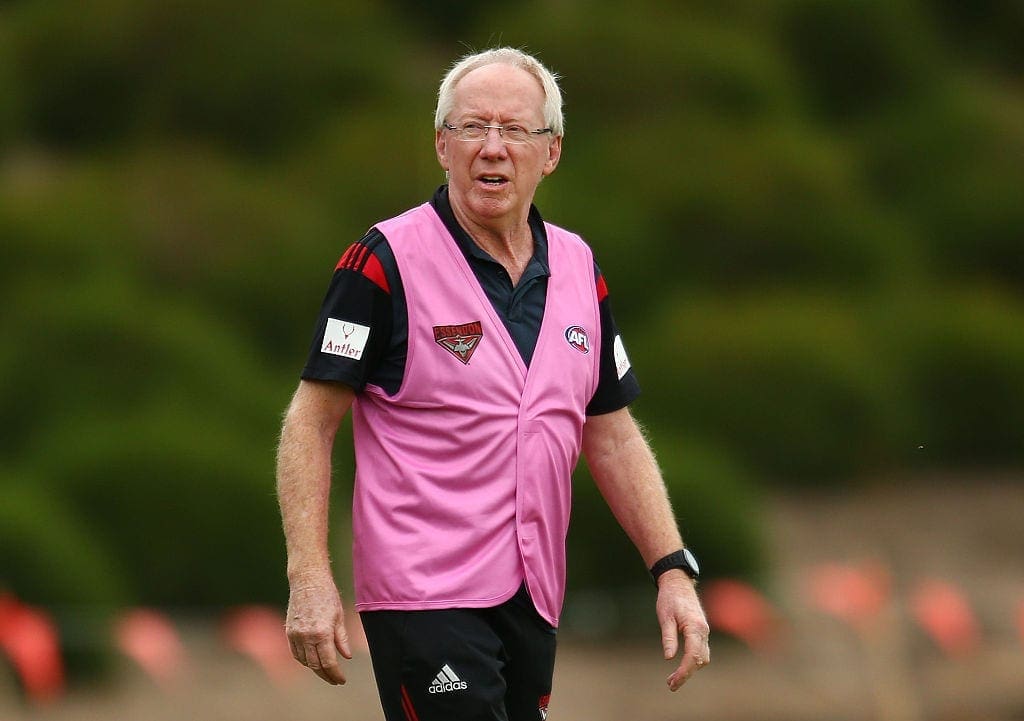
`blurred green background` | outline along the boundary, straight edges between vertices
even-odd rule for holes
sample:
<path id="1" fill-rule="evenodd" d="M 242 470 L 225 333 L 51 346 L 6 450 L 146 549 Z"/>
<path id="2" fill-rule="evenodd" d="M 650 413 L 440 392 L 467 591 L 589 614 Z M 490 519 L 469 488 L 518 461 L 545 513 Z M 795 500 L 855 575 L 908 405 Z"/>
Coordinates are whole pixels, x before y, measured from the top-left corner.
<path id="1" fill-rule="evenodd" d="M 759 512 L 763 497 L 777 489 L 850 488 L 878 477 L 952 469 L 1014 469 L 1023 466 L 1024 381 L 1024 9 L 1012 0 L 764 0 L 470 3 L 292 1 L 7 0 L 0 9 L 0 586 L 62 618 L 140 604 L 192 610 L 286 600 L 283 547 L 273 486 L 274 453 L 281 413 L 297 383 L 321 298 L 338 256 L 374 222 L 426 200 L 442 179 L 432 148 L 435 89 L 448 65 L 467 50 L 502 44 L 525 47 L 563 76 L 568 134 L 559 171 L 540 187 L 537 202 L 547 219 L 585 235 L 608 278 L 617 318 L 645 393 L 634 409 L 651 431 L 688 539 L 713 575 L 759 580 L 766 566 Z M 580 469 L 570 546 L 572 589 L 630 589 L 647 583 L 642 565 Z M 334 514 L 340 540 L 345 534 L 352 455 L 343 441 L 338 449 Z M 348 549 L 337 541 L 339 575 L 346 573 Z"/>

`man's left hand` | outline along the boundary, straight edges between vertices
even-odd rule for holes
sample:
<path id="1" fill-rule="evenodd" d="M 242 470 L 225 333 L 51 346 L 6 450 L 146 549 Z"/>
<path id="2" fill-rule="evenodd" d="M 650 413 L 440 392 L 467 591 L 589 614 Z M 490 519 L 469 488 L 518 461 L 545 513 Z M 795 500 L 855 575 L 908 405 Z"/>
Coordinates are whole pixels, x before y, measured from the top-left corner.
<path id="1" fill-rule="evenodd" d="M 683 637 L 683 647 L 679 666 L 666 680 L 671 691 L 677 691 L 695 672 L 710 663 L 709 635 L 710 629 L 695 589 L 695 583 L 682 570 L 674 569 L 661 575 L 658 580 L 657 616 L 661 629 L 665 660 L 672 660 L 679 652 L 679 635 Z"/>

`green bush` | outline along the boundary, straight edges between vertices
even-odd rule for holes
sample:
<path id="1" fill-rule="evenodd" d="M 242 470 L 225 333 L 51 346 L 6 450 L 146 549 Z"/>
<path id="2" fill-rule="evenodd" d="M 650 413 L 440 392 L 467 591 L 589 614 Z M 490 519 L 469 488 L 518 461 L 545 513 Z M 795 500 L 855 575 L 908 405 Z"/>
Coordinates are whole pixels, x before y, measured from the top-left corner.
<path id="1" fill-rule="evenodd" d="M 47 488 L 37 478 L 12 472 L 0 475 L 0 488 L 3 498 L 0 508 L 0 593 L 9 592 L 25 603 L 45 609 L 56 625 L 68 680 L 73 683 L 99 677 L 110 669 L 113 658 L 111 623 L 117 611 L 133 599 L 117 555 L 104 545 L 65 495 Z"/>
<path id="2" fill-rule="evenodd" d="M 660 430 L 652 440 L 685 541 L 699 557 L 703 578 L 760 578 L 766 563 L 760 500 L 753 477 L 729 456 L 706 442 Z M 579 636 L 646 635 L 656 631 L 653 609 L 656 595 L 643 560 L 613 517 L 582 463 L 575 477 L 572 521 L 568 538 L 568 590 L 563 621 L 564 632 Z"/>
<path id="3" fill-rule="evenodd" d="M 901 368 L 902 382 L 917 411 L 914 442 L 906 444 L 902 461 L 916 466 L 947 467 L 1013 467 L 1024 463 L 1024 446 L 1021 442 L 1024 415 L 1024 305 L 1018 297 L 981 286 L 927 297 L 887 310 L 879 325 L 879 342 L 886 344 Z"/>
<path id="4" fill-rule="evenodd" d="M 918 92 L 926 87 L 940 75 L 945 58 L 927 17 L 915 3 L 896 0 L 785 0 L 772 6 L 776 16 L 778 40 L 788 53 L 793 67 L 798 71 L 808 107 L 815 113 L 831 121 L 844 121 L 865 117 L 892 105 L 913 102 Z"/>
<path id="5" fill-rule="evenodd" d="M 73 2 L 21 2 L 7 12 L 14 31 L 14 53 L 27 88 L 28 122 L 32 136 L 48 144 L 73 149 L 113 146 L 158 135 L 200 137 L 237 152 L 260 155 L 276 153 L 298 142 L 332 110 L 360 103 L 386 91 L 393 76 L 384 74 L 372 51 L 375 44 L 388 42 L 397 56 L 398 31 L 388 14 L 371 12 L 359 4 L 319 2 L 266 2 L 255 6 L 235 0 L 170 3 L 99 0 L 84 14 Z"/>
<path id="6" fill-rule="evenodd" d="M 944 30 L 944 39 L 956 55 L 967 58 L 972 64 L 976 63 L 988 66 L 1010 78 L 1017 78 L 1024 67 L 1024 46 L 1020 41 L 1024 28 L 1024 14 L 1019 3 L 1014 0 L 977 0 L 967 3 L 956 0 L 929 0 L 925 5 L 929 8 L 934 19 Z"/>
<path id="7" fill-rule="evenodd" d="M 646 390 L 642 405 L 663 426 L 704 435 L 724 445 L 746 465 L 777 481 L 824 484 L 889 465 L 893 448 L 904 443 L 913 417 L 909 396 L 899 384 L 898 368 L 875 345 L 853 301 L 810 294 L 778 294 L 737 298 L 731 301 L 694 299 L 669 308 L 653 322 L 647 333 L 658 341 L 628 347 Z"/>
<path id="8" fill-rule="evenodd" d="M 759 499 L 754 478 L 729 456 L 707 443 L 659 429 L 652 441 L 686 543 L 698 553 L 707 577 L 757 577 L 765 562 Z M 573 516 L 568 540 L 569 588 L 622 590 L 650 585 L 650 577 L 638 552 L 618 525 L 593 482 L 585 465 L 581 463 L 574 480 Z"/>
<path id="9" fill-rule="evenodd" d="M 14 138 L 20 132 L 23 112 L 23 94 L 21 86 L 21 79 L 15 70 L 11 49 L 12 41 L 10 29 L 0 22 L 0 97 L 4 97 L 4 102 L 0 104 L 0 158 L 13 143 Z"/>
<path id="10" fill-rule="evenodd" d="M 193 312 L 186 301 L 159 297 L 115 273 L 66 281 L 55 294 L 53 284 L 29 276 L 7 291 L 21 312 L 4 330 L 20 353 L 1 357 L 6 373 L 0 407 L 14 432 L 4 441 L 43 487 L 75 508 L 81 523 L 114 559 L 134 602 L 209 605 L 255 601 L 279 601 L 283 596 L 283 548 L 273 486 L 273 453 L 284 394 L 269 382 L 257 357 L 213 319 Z"/>
<path id="11" fill-rule="evenodd" d="M 48 447 L 38 449 L 48 456 L 40 465 L 53 491 L 69 499 L 91 531 L 116 558 L 136 602 L 191 607 L 212 607 L 251 602 L 280 603 L 284 598 L 284 550 L 273 486 L 272 436 L 259 443 L 228 426 L 202 416 L 200 407 L 163 413 L 158 410 L 102 420 L 92 419 L 87 428 L 55 431 Z"/>
<path id="12" fill-rule="evenodd" d="M 699 556 L 703 573 L 708 578 L 725 577 L 755 580 L 761 576 L 768 561 L 763 525 L 762 506 L 759 479 L 733 457 L 709 442 L 655 430 L 652 434 L 653 442 L 680 525 L 685 541 Z"/>
<path id="13" fill-rule="evenodd" d="M 74 505 L 63 495 L 48 488 L 37 479 L 9 472 L 0 476 L 4 502 L 0 506 L 0 590 L 7 589 L 27 603 L 61 607 L 72 605 L 114 608 L 128 600 L 128 585 L 114 556 L 95 535 Z"/>
<path id="14" fill-rule="evenodd" d="M 980 287 L 962 291 L 879 295 L 854 301 L 816 295 L 764 296 L 727 302 L 693 301 L 664 314 L 655 325 L 659 332 L 657 343 L 629 347 L 646 391 L 639 404 L 658 426 L 705 434 L 730 450 L 743 462 L 776 482 L 830 484 L 901 466 L 1012 467 L 1024 461 L 1019 434 L 1024 420 L 1024 310 L 1015 296 Z"/>
<path id="15" fill-rule="evenodd" d="M 1018 161 L 1024 154 L 1024 100 L 1006 95 L 995 83 L 973 81 L 956 74 L 934 88 L 917 103 L 895 108 L 866 122 L 859 132 L 867 180 L 874 192 L 902 214 L 927 241 L 924 267 L 943 280 L 982 275 L 1024 288 L 1024 255 L 1020 251 L 1020 240 L 1024 232 L 1024 209 L 1018 189 L 1024 185 L 1024 166 Z"/>

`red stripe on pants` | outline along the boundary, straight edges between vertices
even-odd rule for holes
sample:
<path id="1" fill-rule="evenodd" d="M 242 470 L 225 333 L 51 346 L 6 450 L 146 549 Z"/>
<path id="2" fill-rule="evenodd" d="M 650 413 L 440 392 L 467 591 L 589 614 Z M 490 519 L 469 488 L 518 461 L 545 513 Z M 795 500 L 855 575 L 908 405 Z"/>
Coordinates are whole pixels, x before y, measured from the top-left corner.
<path id="1" fill-rule="evenodd" d="M 401 702 L 407 721 L 419 721 L 418 717 L 413 706 L 406 688 L 403 684 L 400 689 L 401 693 Z"/>

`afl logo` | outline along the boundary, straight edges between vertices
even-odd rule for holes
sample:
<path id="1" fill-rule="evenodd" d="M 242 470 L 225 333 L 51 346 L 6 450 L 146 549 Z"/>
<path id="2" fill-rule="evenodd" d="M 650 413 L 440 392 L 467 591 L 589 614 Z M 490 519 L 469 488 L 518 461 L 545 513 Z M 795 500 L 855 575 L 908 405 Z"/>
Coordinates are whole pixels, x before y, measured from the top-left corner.
<path id="1" fill-rule="evenodd" d="M 580 352 L 586 354 L 590 352 L 590 345 L 588 336 L 585 329 L 579 326 L 570 326 L 565 331 L 565 337 L 568 343 L 574 348 Z"/>

